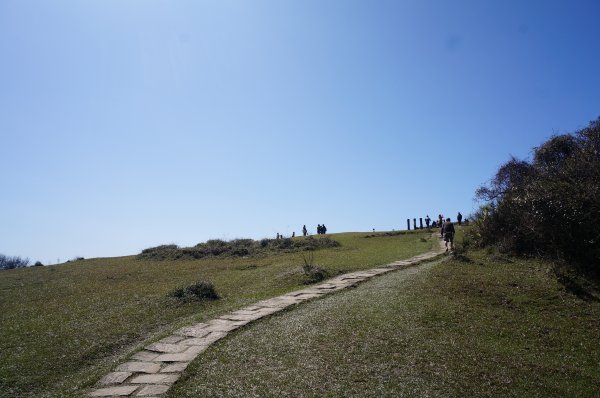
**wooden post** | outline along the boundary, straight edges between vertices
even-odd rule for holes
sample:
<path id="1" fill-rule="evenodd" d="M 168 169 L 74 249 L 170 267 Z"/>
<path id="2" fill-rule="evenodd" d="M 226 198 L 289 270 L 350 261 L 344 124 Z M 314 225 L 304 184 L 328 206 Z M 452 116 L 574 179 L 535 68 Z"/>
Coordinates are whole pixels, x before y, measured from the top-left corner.
<path id="1" fill-rule="evenodd" d="M 411 231 L 410 230 L 410 219 L 407 219 L 407 230 Z"/>
<path id="2" fill-rule="evenodd" d="M 415 230 L 417 229 L 416 224 L 416 218 L 413 218 L 413 229 Z"/>
<path id="3" fill-rule="evenodd" d="M 422 218 L 418 219 L 420 220 L 420 229 L 423 229 L 423 219 Z"/>

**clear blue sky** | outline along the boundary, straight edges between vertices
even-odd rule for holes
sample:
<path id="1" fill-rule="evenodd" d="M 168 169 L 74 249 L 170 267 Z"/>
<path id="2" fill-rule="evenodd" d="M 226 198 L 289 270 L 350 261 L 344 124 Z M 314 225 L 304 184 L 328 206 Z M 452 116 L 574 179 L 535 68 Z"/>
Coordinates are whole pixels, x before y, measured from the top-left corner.
<path id="1" fill-rule="evenodd" d="M 511 155 L 523 157 L 552 134 L 577 130 L 600 115 L 600 1 L 359 1 L 287 0 L 253 1 L 1 0 L 0 11 L 0 253 L 24 256 L 50 264 L 77 256 L 93 257 L 133 254 L 146 247 L 163 243 L 191 245 L 210 238 L 263 237 L 299 232 L 304 223 L 313 231 L 317 223 L 325 223 L 331 232 L 405 228 L 407 217 L 472 212 L 474 191 Z"/>

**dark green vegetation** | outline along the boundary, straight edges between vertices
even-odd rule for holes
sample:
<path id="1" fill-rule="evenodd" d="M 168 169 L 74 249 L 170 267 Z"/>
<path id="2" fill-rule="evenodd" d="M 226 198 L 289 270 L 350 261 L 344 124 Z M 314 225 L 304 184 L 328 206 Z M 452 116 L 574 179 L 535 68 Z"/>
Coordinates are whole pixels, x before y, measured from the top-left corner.
<path id="1" fill-rule="evenodd" d="M 390 236 L 405 235 L 403 234 L 412 233 L 409 231 L 386 231 L 388 232 L 374 233 L 370 233 L 372 234 L 365 235 L 365 238 L 373 238 Z"/>
<path id="2" fill-rule="evenodd" d="M 168 293 L 168 296 L 173 298 L 184 302 L 193 301 L 211 300 L 215 300 L 219 298 L 219 296 L 215 289 L 213 284 L 208 281 L 198 281 L 193 284 L 186 287 L 181 287 L 174 290 Z"/>
<path id="3" fill-rule="evenodd" d="M 71 397 L 79 395 L 121 361 L 143 342 L 161 337 L 185 324 L 210 319 L 228 311 L 305 286 L 302 251 L 251 257 L 211 257 L 200 260 L 154 261 L 140 260 L 135 256 L 116 258 L 82 260 L 58 266 L 28 268 L 0 272 L 0 397 Z M 314 263 L 332 275 L 368 268 L 415 255 L 431 249 L 431 242 L 420 241 L 429 234 L 418 233 L 365 240 L 365 233 L 352 233 L 332 235 L 342 246 L 314 251 Z M 187 286 L 199 280 L 211 280 L 222 299 L 218 300 L 182 303 L 168 297 L 168 293 L 181 286 Z"/>
<path id="4" fill-rule="evenodd" d="M 210 240 L 204 243 L 200 243 L 193 247 L 181 248 L 176 245 L 163 245 L 143 250 L 138 256 L 139 259 L 148 260 L 189 260 L 206 258 L 211 257 L 250 257 L 270 255 L 276 253 L 288 253 L 306 250 L 317 250 L 327 248 L 332 248 L 340 246 L 339 242 L 329 237 L 321 237 L 315 238 L 311 236 L 301 239 L 284 238 L 280 239 L 263 239 L 259 241 L 248 239 L 237 239 L 229 241 L 217 240 Z"/>
<path id="5" fill-rule="evenodd" d="M 303 254 L 303 259 L 304 263 L 302 267 L 303 271 L 307 278 L 305 282 L 307 284 L 316 283 L 321 281 L 325 279 L 328 275 L 327 271 L 317 265 L 316 264 L 314 258 L 314 252 L 310 251 L 310 252 Z"/>
<path id="6" fill-rule="evenodd" d="M 547 262 L 515 258 L 494 252 L 479 251 L 460 255 L 456 259 L 414 267 L 378 277 L 356 288 L 300 305 L 293 310 L 263 320 L 217 343 L 189 367 L 184 377 L 169 393 L 170 397 L 218 396 L 223 397 L 307 397 L 311 396 L 362 397 L 597 397 L 600 390 L 600 303 L 596 300 L 582 301 L 559 284 Z"/>
<path id="7" fill-rule="evenodd" d="M 478 189 L 477 196 L 489 203 L 478 212 L 475 231 L 476 242 L 482 246 L 497 245 L 505 252 L 549 257 L 573 266 L 575 270 L 600 280 L 600 118 L 584 129 L 573 134 L 555 136 L 534 150 L 532 162 L 513 159 L 501 166 L 489 185 Z"/>
<path id="8" fill-rule="evenodd" d="M 25 258 L 25 259 L 17 256 L 13 256 L 13 257 L 0 254 L 0 270 L 4 270 L 27 267 L 29 264 L 29 259 Z"/>

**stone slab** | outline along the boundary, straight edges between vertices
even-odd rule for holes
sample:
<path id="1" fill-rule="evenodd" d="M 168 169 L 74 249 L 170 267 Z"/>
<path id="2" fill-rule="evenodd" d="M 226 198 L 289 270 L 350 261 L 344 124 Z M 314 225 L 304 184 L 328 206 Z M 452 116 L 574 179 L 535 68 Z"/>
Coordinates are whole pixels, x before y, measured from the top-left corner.
<path id="1" fill-rule="evenodd" d="M 225 332 L 212 332 L 206 336 L 198 338 L 190 338 L 180 342 L 182 344 L 193 346 L 207 346 L 219 340 L 228 334 Z"/>
<path id="2" fill-rule="evenodd" d="M 250 311 L 246 310 L 241 309 L 243 310 L 238 310 L 231 312 L 231 314 L 238 315 L 251 316 L 256 314 L 258 310 L 254 310 Z M 259 309 L 261 308 L 263 307 L 259 307 Z"/>
<path id="3" fill-rule="evenodd" d="M 193 360 L 199 354 L 192 352 L 183 353 L 163 354 L 158 356 L 154 361 L 161 362 L 189 362 Z"/>
<path id="4" fill-rule="evenodd" d="M 312 290 L 308 290 L 302 293 L 303 294 L 297 297 L 302 298 L 303 295 L 320 295 L 322 296 L 327 294 L 326 291 L 324 291 L 319 289 L 316 289 Z"/>
<path id="5" fill-rule="evenodd" d="M 185 351 L 188 347 L 188 346 L 180 344 L 171 344 L 155 343 L 145 348 L 147 349 L 146 350 L 163 353 L 177 353 Z"/>
<path id="6" fill-rule="evenodd" d="M 258 303 L 259 305 L 263 307 L 276 308 L 280 308 L 282 309 L 295 304 L 299 302 L 300 301 L 293 298 L 288 298 L 282 299 L 274 298 L 276 299 L 271 299 L 262 301 Z"/>
<path id="7" fill-rule="evenodd" d="M 144 361 L 151 361 L 159 355 L 155 352 L 145 351 L 146 350 L 138 352 L 131 357 L 134 360 L 146 362 Z"/>
<path id="8" fill-rule="evenodd" d="M 327 293 L 326 292 L 320 289 L 310 288 L 309 289 L 305 289 L 303 290 L 304 294 L 319 294 L 323 295 Z"/>
<path id="9" fill-rule="evenodd" d="M 189 364 L 189 362 L 176 362 L 174 363 L 168 364 L 168 365 L 162 368 L 160 372 L 163 373 L 178 373 L 182 372 L 186 369 Z"/>
<path id="10" fill-rule="evenodd" d="M 327 284 L 329 285 L 321 285 L 315 286 L 315 289 L 323 290 L 327 290 L 336 288 L 338 286 L 331 284 L 332 285 Z"/>
<path id="11" fill-rule="evenodd" d="M 277 301 L 290 302 L 297 303 L 301 301 L 301 298 L 297 296 L 292 296 L 288 294 L 276 298 Z"/>
<path id="12" fill-rule="evenodd" d="M 240 327 L 245 325 L 259 318 L 261 318 L 257 315 L 250 318 L 243 319 L 239 319 L 233 320 L 238 327 Z"/>
<path id="13" fill-rule="evenodd" d="M 103 397 L 126 396 L 130 396 L 139 386 L 118 386 L 116 387 L 101 388 L 92 391 L 88 396 L 95 397 Z"/>
<path id="14" fill-rule="evenodd" d="M 343 277 L 342 277 L 338 280 L 341 281 L 361 281 L 367 279 L 366 277 L 356 276 L 352 275 L 348 275 Z"/>
<path id="15" fill-rule="evenodd" d="M 196 355 L 200 353 L 205 351 L 208 347 L 209 346 L 203 346 L 198 345 L 194 346 L 188 346 L 187 350 L 183 353 L 188 354 L 194 354 Z"/>
<path id="16" fill-rule="evenodd" d="M 252 304 L 254 305 L 247 306 L 241 309 L 242 310 L 251 311 L 255 311 L 261 308 L 260 307 L 260 306 L 255 305 L 257 304 Z"/>
<path id="17" fill-rule="evenodd" d="M 210 325 L 204 323 L 200 323 L 192 326 L 184 327 L 174 332 L 174 334 L 183 336 L 188 337 L 202 337 L 210 333 L 210 330 L 205 329 Z"/>
<path id="18" fill-rule="evenodd" d="M 132 375 L 132 372 L 124 372 L 120 371 L 122 372 L 112 372 L 103 377 L 99 382 L 100 385 L 104 385 L 119 384 L 123 383 L 128 377 Z"/>
<path id="19" fill-rule="evenodd" d="M 169 387 L 168 385 L 146 385 L 135 395 L 137 396 L 141 396 L 150 398 L 152 396 L 157 396 L 165 393 L 168 391 Z"/>
<path id="20" fill-rule="evenodd" d="M 328 293 L 341 289 L 339 288 L 342 288 L 346 286 L 336 285 L 329 285 L 331 286 L 318 287 L 316 288 Z"/>
<path id="21" fill-rule="evenodd" d="M 302 290 L 300 291 L 296 291 L 288 293 L 287 296 L 290 296 L 295 297 L 300 295 L 304 293 L 303 292 Z"/>
<path id="22" fill-rule="evenodd" d="M 323 296 L 322 294 L 312 293 L 306 293 L 299 296 L 297 296 L 303 300 L 307 300 Z"/>
<path id="23" fill-rule="evenodd" d="M 205 330 L 212 332 L 228 332 L 236 329 L 244 325 L 246 323 L 239 321 L 240 322 L 223 319 L 215 319 L 210 321 L 209 322 L 209 326 L 207 326 Z M 197 336 L 200 337 L 202 336 Z"/>
<path id="24" fill-rule="evenodd" d="M 366 278 L 362 279 L 350 279 L 338 281 L 333 282 L 330 286 L 339 287 L 341 286 L 346 287 L 357 284 L 358 283 L 369 279 L 370 278 Z"/>
<path id="25" fill-rule="evenodd" d="M 141 375 L 134 377 L 131 381 L 131 383 L 138 384 L 163 384 L 170 385 L 176 382 L 180 375 L 178 374 L 144 374 L 146 375 Z"/>
<path id="26" fill-rule="evenodd" d="M 181 341 L 181 340 L 185 339 L 185 337 L 177 335 L 170 335 L 158 341 L 158 343 L 167 344 L 175 344 Z"/>
<path id="27" fill-rule="evenodd" d="M 156 363 L 152 362 L 136 362 L 130 361 L 132 362 L 127 362 L 122 364 L 117 367 L 117 371 L 124 372 L 153 373 L 157 373 L 160 369 L 160 365 Z"/>
<path id="28" fill-rule="evenodd" d="M 247 322 L 245 323 L 261 318 L 260 313 L 256 312 L 251 313 L 253 314 L 240 314 L 232 313 L 221 316 L 221 319 L 231 320 L 241 322 Z"/>

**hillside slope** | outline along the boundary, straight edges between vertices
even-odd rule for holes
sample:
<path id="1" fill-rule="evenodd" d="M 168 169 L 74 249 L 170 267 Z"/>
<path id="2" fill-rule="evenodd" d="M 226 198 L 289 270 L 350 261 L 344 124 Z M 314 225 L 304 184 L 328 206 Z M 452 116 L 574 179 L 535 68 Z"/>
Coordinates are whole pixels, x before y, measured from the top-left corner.
<path id="1" fill-rule="evenodd" d="M 0 272 L 0 397 L 73 396 L 84 390 L 109 371 L 115 361 L 121 361 L 144 341 L 161 337 L 181 325 L 212 318 L 256 301 L 302 287 L 305 279 L 300 267 L 303 263 L 302 253 L 284 253 L 248 258 L 232 257 L 185 261 L 154 261 L 140 260 L 134 256 L 80 261 L 57 266 L 32 268 Z M 332 274 L 368 268 L 415 255 L 430 249 L 432 243 L 423 239 L 429 235 L 425 232 L 391 236 L 354 233 L 328 235 L 342 243 L 340 247 L 315 251 L 315 262 Z M 176 287 L 189 285 L 199 279 L 212 280 L 222 300 L 182 304 L 166 297 Z"/>
<path id="2" fill-rule="evenodd" d="M 168 397 L 218 396 L 223 397 L 299 396 L 374 397 L 596 397 L 600 388 L 600 304 L 597 300 L 583 301 L 565 290 L 543 261 L 510 258 L 478 252 L 470 255 L 471 262 L 455 261 L 431 263 L 381 276 L 354 289 L 305 304 L 297 309 L 267 319 L 220 342 L 187 369 L 187 378 L 178 382 Z"/>

